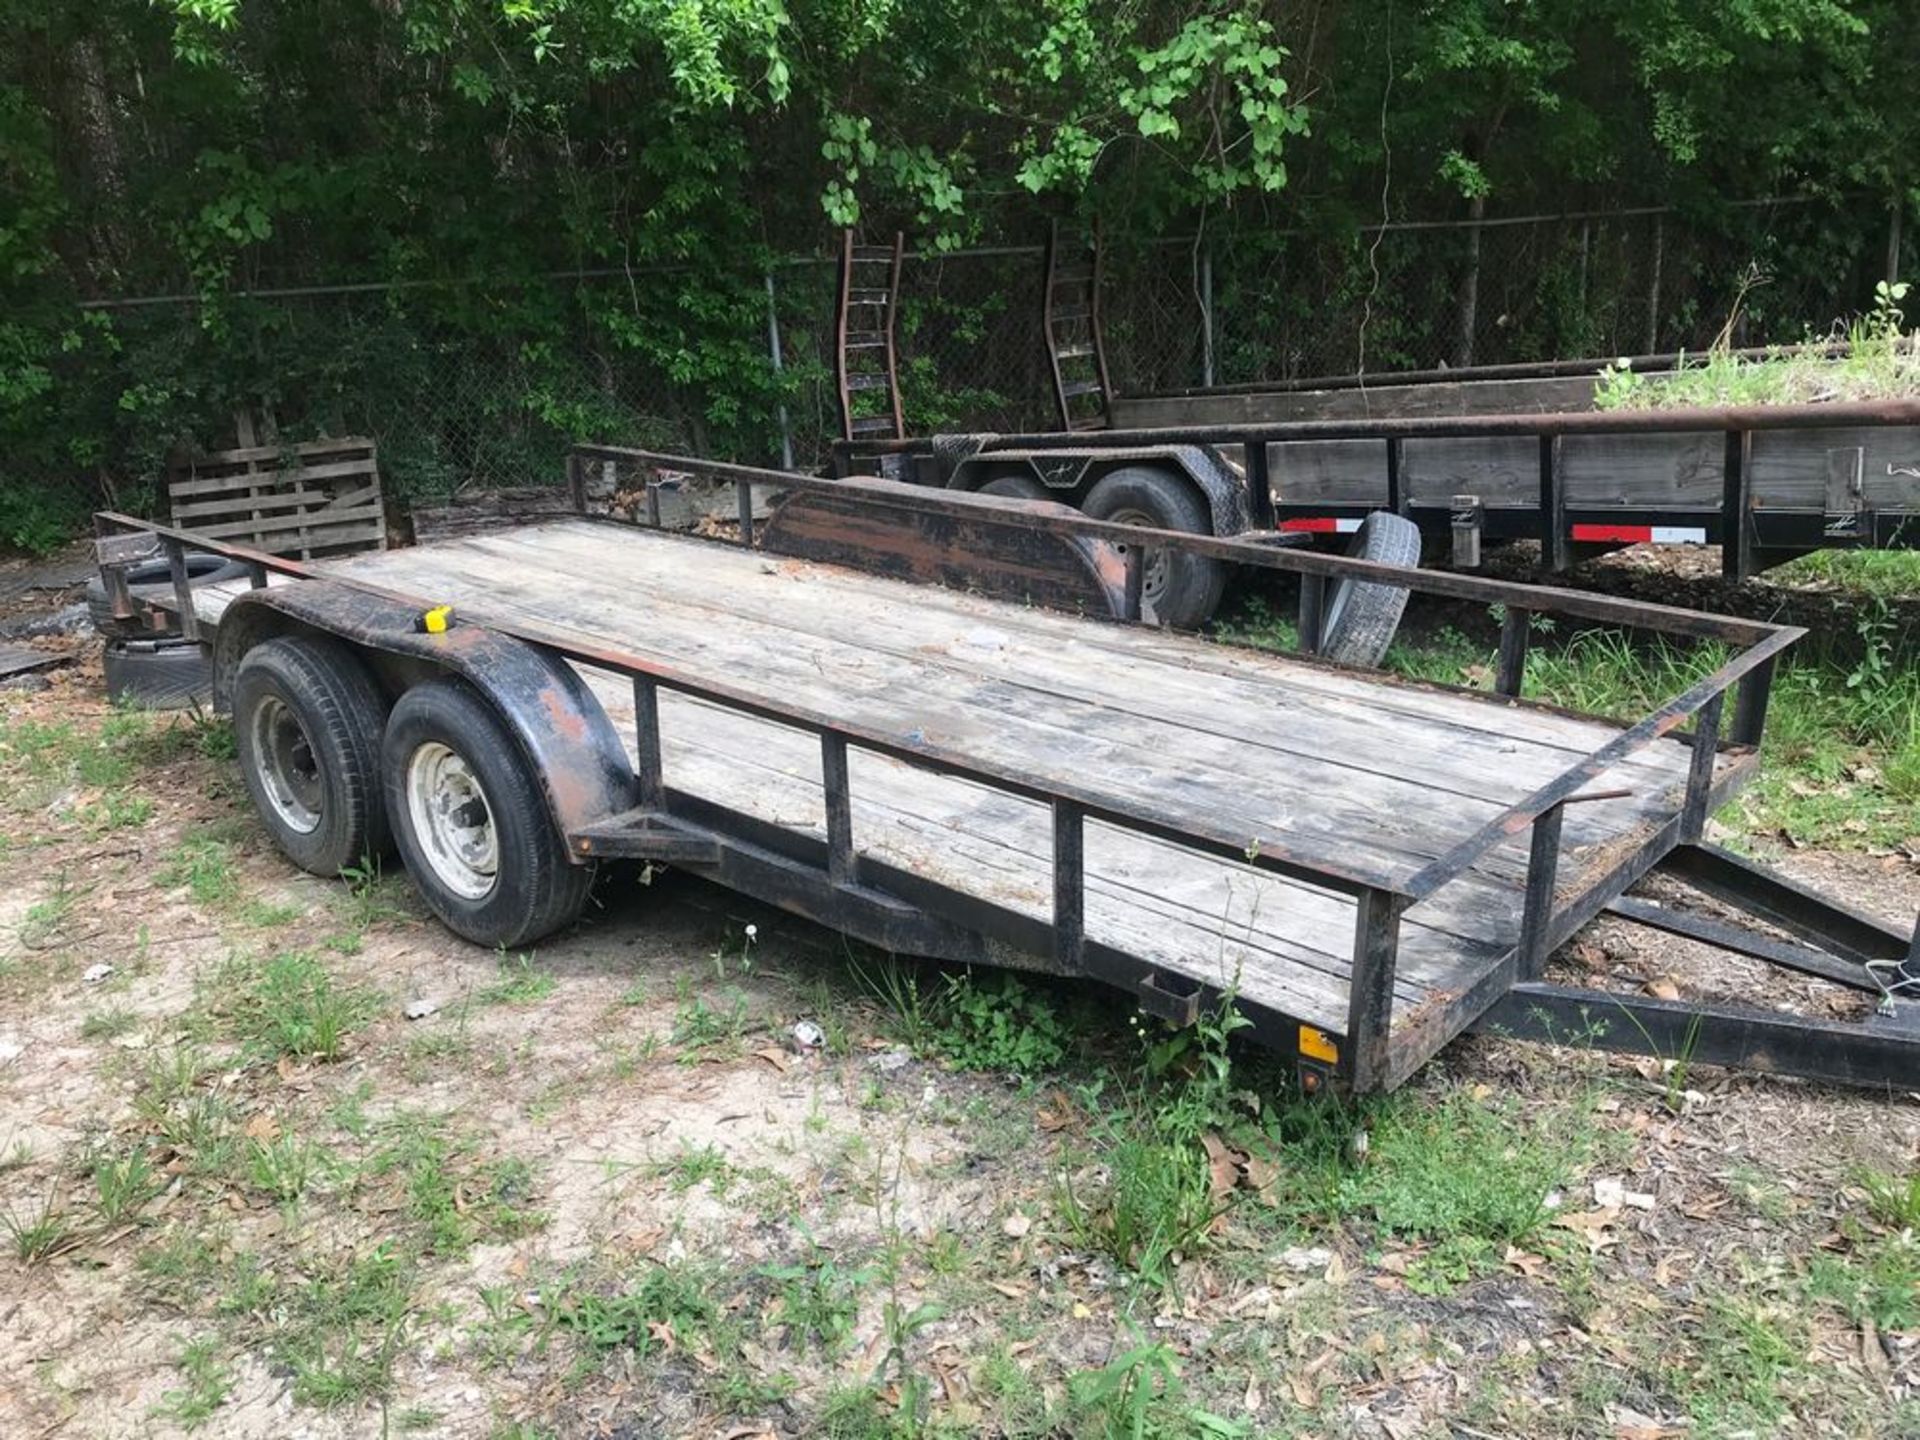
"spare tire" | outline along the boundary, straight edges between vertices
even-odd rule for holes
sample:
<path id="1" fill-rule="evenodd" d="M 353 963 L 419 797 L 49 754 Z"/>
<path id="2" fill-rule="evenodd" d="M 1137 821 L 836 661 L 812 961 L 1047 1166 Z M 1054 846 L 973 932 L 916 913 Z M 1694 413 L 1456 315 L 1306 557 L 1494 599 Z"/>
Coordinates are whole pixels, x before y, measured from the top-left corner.
<path id="1" fill-rule="evenodd" d="M 1329 587 L 1318 652 L 1324 658 L 1351 665 L 1376 668 L 1384 657 L 1401 620 L 1409 593 L 1405 588 L 1371 581 L 1344 579 Z M 1384 564 L 1418 568 L 1423 540 L 1418 526 L 1404 517 L 1387 511 L 1375 511 L 1364 519 L 1348 551 L 1350 556 Z"/>
<path id="2" fill-rule="evenodd" d="M 208 646 L 176 637 L 170 638 L 110 641 L 102 657 L 108 698 L 152 709 L 170 710 L 193 708 L 211 703 L 212 671 Z"/>
<path id="3" fill-rule="evenodd" d="M 113 615 L 112 601 L 103 576 L 96 574 L 87 582 L 86 601 L 94 629 L 108 637 L 149 638 L 180 633 L 176 624 L 160 632 L 149 628 L 139 619 L 120 619 Z M 168 562 L 163 556 L 127 567 L 126 576 L 129 592 L 135 602 L 170 599 L 174 591 Z M 247 566 L 214 553 L 187 553 L 185 560 L 190 584 L 199 585 L 247 577 Z"/>

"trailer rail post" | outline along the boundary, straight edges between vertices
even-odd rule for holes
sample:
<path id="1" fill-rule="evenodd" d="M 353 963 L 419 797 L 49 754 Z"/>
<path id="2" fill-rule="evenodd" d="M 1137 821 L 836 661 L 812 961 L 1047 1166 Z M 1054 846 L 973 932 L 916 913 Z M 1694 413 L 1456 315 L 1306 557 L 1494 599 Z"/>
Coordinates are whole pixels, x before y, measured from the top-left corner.
<path id="1" fill-rule="evenodd" d="M 1300 577 L 1300 591 L 1298 621 L 1298 648 L 1301 654 L 1316 655 L 1320 653 L 1326 605 L 1326 577 L 1321 573 L 1303 572 Z"/>
<path id="2" fill-rule="evenodd" d="M 1570 553 L 1565 492 L 1561 472 L 1563 438 L 1558 432 L 1540 435 L 1538 467 L 1542 556 L 1548 570 L 1563 573 L 1570 565 Z"/>
<path id="3" fill-rule="evenodd" d="M 1723 691 L 1714 695 L 1698 711 L 1691 739 L 1692 750 L 1680 823 L 1681 839 L 1688 844 L 1698 841 L 1704 831 L 1725 696 Z"/>
<path id="4" fill-rule="evenodd" d="M 1389 435 L 1386 440 L 1386 509 L 1396 514 L 1406 515 L 1407 503 L 1404 491 L 1404 439 L 1398 435 Z"/>
<path id="5" fill-rule="evenodd" d="M 194 603 L 190 576 L 186 565 L 185 546 L 177 537 L 163 537 L 162 543 L 168 566 L 183 639 L 197 642 L 200 638 L 200 626 Z"/>
<path id="6" fill-rule="evenodd" d="M 1517 699 L 1522 693 L 1530 640 L 1532 612 L 1520 607 L 1508 605 L 1502 618 L 1495 682 L 1497 693 Z"/>
<path id="7" fill-rule="evenodd" d="M 1349 998 L 1347 1036 L 1351 1051 L 1351 1086 L 1357 1093 L 1388 1089 L 1391 1071 L 1390 1035 L 1402 898 L 1391 892 L 1367 887 L 1356 894 L 1356 923 Z"/>
<path id="8" fill-rule="evenodd" d="M 1743 580 L 1752 574 L 1753 546 L 1748 519 L 1752 501 L 1751 490 L 1752 431 L 1730 430 L 1725 434 L 1723 466 L 1723 488 L 1721 522 L 1722 572 L 1725 579 Z"/>
<path id="9" fill-rule="evenodd" d="M 1248 499 L 1250 525 L 1257 530 L 1272 530 L 1276 525 L 1276 515 L 1273 501 L 1267 445 L 1263 442 L 1250 441 L 1243 447 L 1246 491 Z"/>
<path id="10" fill-rule="evenodd" d="M 1761 743 L 1769 704 L 1771 685 L 1776 666 L 1774 657 L 1768 657 L 1738 682 L 1731 738 L 1734 744 L 1753 747 Z"/>
<path id="11" fill-rule="evenodd" d="M 737 517 L 741 546 L 750 549 L 754 546 L 753 487 L 752 481 L 740 480 L 735 483 Z"/>
<path id="12" fill-rule="evenodd" d="M 1532 825 L 1520 937 L 1516 953 L 1516 970 L 1521 979 L 1531 981 L 1541 978 L 1550 948 L 1549 940 L 1566 801 L 1553 805 L 1535 818 Z"/>
<path id="13" fill-rule="evenodd" d="M 636 778 L 640 804 L 648 810 L 664 809 L 663 761 L 659 724 L 658 685 L 652 677 L 635 675 L 633 682 L 637 753 Z"/>
<path id="14" fill-rule="evenodd" d="M 568 453 L 566 464 L 566 480 L 571 511 L 577 515 L 584 515 L 586 511 L 585 461 L 576 449 Z"/>
<path id="15" fill-rule="evenodd" d="M 1055 958 L 1064 973 L 1075 974 L 1082 968 L 1085 945 L 1084 836 L 1084 811 L 1072 802 L 1058 799 L 1052 803 L 1054 872 L 1053 883 L 1053 929 Z"/>
<path id="16" fill-rule="evenodd" d="M 824 802 L 828 847 L 828 872 L 830 881 L 838 887 L 856 883 L 857 862 L 853 847 L 851 805 L 847 742 L 844 736 L 828 731 L 820 734 Z"/>

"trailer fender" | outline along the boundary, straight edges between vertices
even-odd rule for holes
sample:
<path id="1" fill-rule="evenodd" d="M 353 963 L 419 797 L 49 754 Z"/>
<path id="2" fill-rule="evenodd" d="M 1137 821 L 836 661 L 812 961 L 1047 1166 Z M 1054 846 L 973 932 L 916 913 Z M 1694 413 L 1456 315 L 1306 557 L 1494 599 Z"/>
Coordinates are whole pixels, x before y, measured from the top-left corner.
<path id="1" fill-rule="evenodd" d="M 1200 492 L 1208 504 L 1216 536 L 1236 535 L 1250 527 L 1249 509 L 1244 480 L 1212 447 L 1200 445 L 1170 445 L 1166 446 L 1056 450 L 979 449 L 952 459 L 946 482 L 949 488 L 974 490 L 1000 476 L 1012 474 L 1030 475 L 1049 490 L 1078 501 L 1100 477 L 1115 469 L 1133 465 L 1152 464 L 1179 474 Z"/>
<path id="2" fill-rule="evenodd" d="M 214 703 L 219 713 L 231 713 L 234 673 L 249 648 L 278 635 L 305 632 L 333 635 L 372 652 L 379 681 L 393 692 L 428 674 L 451 674 L 465 681 L 496 709 L 515 737 L 561 834 L 570 835 L 637 805 L 637 783 L 622 740 L 596 697 L 569 663 L 535 645 L 457 619 L 442 633 L 426 633 L 417 608 L 381 596 L 316 579 L 297 584 L 249 590 L 234 600 L 221 617 L 214 644 Z"/>

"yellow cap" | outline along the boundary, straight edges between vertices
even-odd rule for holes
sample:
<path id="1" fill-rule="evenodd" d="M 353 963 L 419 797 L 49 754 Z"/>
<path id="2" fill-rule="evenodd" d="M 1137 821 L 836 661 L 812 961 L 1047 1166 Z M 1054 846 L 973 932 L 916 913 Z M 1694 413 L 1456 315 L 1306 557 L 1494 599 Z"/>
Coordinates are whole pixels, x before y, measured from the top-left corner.
<path id="1" fill-rule="evenodd" d="M 453 610 L 452 605 L 441 605 L 427 610 L 422 617 L 425 631 L 432 634 L 444 633 L 448 629 Z"/>

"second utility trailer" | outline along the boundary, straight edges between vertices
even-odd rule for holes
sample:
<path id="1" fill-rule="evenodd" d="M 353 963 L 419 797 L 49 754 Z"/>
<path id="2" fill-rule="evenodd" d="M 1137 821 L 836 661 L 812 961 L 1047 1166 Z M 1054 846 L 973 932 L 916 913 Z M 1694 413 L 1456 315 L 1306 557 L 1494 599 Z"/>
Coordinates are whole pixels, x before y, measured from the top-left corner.
<path id="1" fill-rule="evenodd" d="M 233 716 L 241 768 L 264 826 L 294 863 L 326 875 L 393 847 L 429 905 L 456 933 L 485 946 L 527 946 L 577 921 L 598 865 L 625 860 L 678 866 L 891 951 L 1100 980 L 1177 1024 L 1229 1003 L 1314 1086 L 1390 1089 L 1469 1025 L 1548 1033 L 1871 1085 L 1911 1085 L 1920 1051 L 1911 936 L 1785 883 L 1705 843 L 1706 818 L 1755 772 L 1773 665 L 1800 631 L 1602 597 L 1394 567 L 1231 539 L 1148 531 L 1152 546 L 1296 573 L 1309 621 L 1342 586 L 1412 589 L 1507 608 L 1493 691 L 1424 684 L 1295 655 L 1240 651 L 1140 624 L 1142 532 L 1022 499 L 948 494 L 877 480 L 838 482 L 607 447 L 581 447 L 572 460 L 573 516 L 424 546 L 316 562 L 289 561 L 121 515 L 102 516 L 107 571 L 156 551 L 168 557 L 180 627 L 213 649 L 217 703 Z M 1545 976 L 1553 949 L 1656 870 L 1766 916 L 1789 940 L 1641 904 L 1638 918 L 1718 940 L 1862 992 L 1850 1021 L 1565 988 Z M 1628 724 L 1520 698 L 1533 616 L 1553 615 L 1719 642 L 1726 658 L 1663 706 Z M 737 545 L 585 514 L 590 467 L 621 471 L 619 491 L 656 496 L 662 476 L 698 473 L 737 487 Z M 185 558 L 199 549 L 244 562 L 248 578 L 195 586 Z M 762 522 L 754 489 L 782 497 Z M 114 587 L 123 619 L 141 608 Z"/>

